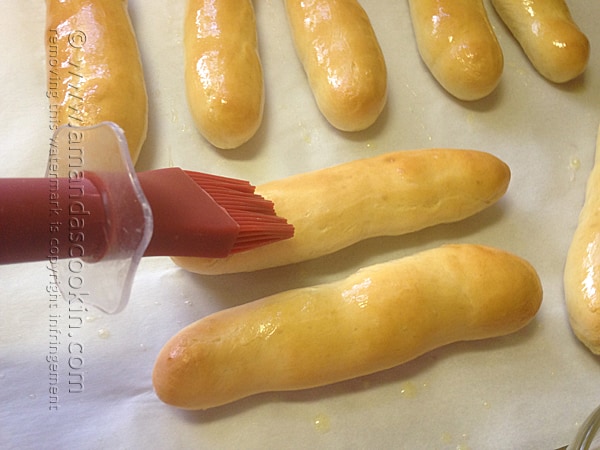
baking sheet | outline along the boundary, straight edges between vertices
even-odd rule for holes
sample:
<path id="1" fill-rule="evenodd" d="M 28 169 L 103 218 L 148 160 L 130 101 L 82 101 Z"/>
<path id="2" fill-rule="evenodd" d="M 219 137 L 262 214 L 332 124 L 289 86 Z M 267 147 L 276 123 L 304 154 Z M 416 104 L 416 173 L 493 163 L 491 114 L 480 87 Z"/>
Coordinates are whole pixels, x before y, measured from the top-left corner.
<path id="1" fill-rule="evenodd" d="M 52 411 L 49 389 L 49 274 L 43 262 L 0 267 L 2 306 L 0 317 L 0 443 L 3 448 L 170 448 L 251 449 L 280 448 L 551 449 L 568 443 L 589 412 L 600 402 L 599 363 L 570 333 L 563 302 L 562 275 L 564 259 L 583 199 L 586 179 L 592 165 L 597 128 L 600 121 L 600 28 L 600 2 L 569 1 L 571 12 L 592 43 L 590 66 L 583 77 L 564 86 L 550 85 L 535 72 L 487 1 L 488 11 L 505 55 L 505 71 L 497 92 L 476 104 L 456 101 L 439 87 L 420 61 L 413 38 L 407 3 L 363 0 L 387 60 L 390 87 L 388 104 L 378 123 L 364 133 L 348 134 L 333 130 L 317 111 L 288 33 L 282 2 L 273 0 L 255 2 L 267 97 L 263 124 L 253 141 L 239 149 L 221 152 L 210 147 L 195 130 L 185 102 L 182 63 L 182 18 L 184 1 L 129 0 L 142 55 L 150 101 L 150 131 L 137 168 L 141 170 L 172 165 L 250 180 L 254 184 L 388 151 L 439 146 L 486 150 L 502 158 L 513 169 L 509 193 L 495 206 L 472 218 L 401 237 L 372 239 L 318 260 L 255 273 L 217 277 L 198 276 L 179 269 L 167 258 L 144 259 L 137 274 L 129 306 L 117 316 L 107 316 L 93 309 L 79 313 L 84 326 L 70 330 L 67 305 L 61 310 L 58 408 Z M 182 327 L 212 312 L 284 290 L 337 279 L 365 266 L 449 242 L 469 242 L 498 246 L 528 259 L 538 270 L 545 289 L 544 303 L 535 321 L 521 332 L 502 338 L 447 346 L 402 366 L 367 377 L 307 391 L 263 394 L 205 412 L 183 412 L 162 404 L 153 394 L 150 376 L 155 357 L 164 343 Z M 29 0 L 3 0 L 4 13 L 0 17 L 0 87 L 3 106 L 0 110 L 1 177 L 43 175 L 50 133 L 47 100 L 45 94 L 44 2 Z"/>

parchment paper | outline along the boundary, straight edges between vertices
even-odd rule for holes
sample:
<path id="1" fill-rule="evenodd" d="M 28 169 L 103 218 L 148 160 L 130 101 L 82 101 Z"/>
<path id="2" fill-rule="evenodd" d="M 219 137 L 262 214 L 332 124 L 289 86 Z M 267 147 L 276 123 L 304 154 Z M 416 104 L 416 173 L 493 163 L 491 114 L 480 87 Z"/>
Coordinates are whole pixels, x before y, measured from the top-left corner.
<path id="1" fill-rule="evenodd" d="M 433 147 L 472 148 L 492 152 L 510 165 L 513 175 L 508 193 L 497 205 L 470 219 L 401 237 L 372 239 L 318 260 L 255 273 L 217 277 L 193 275 L 178 268 L 167 258 L 144 259 L 140 266 L 128 307 L 119 315 L 107 316 L 94 309 L 70 313 L 63 302 L 60 317 L 50 318 L 50 275 L 44 262 L 0 267 L 0 447 L 5 448 L 128 448 L 277 449 L 281 448 L 552 449 L 568 443 L 589 412 L 600 402 L 599 362 L 571 335 L 563 301 L 562 274 L 565 257 L 584 197 L 585 182 L 592 166 L 596 134 L 600 118 L 600 2 L 570 0 L 571 12 L 592 43 L 590 66 L 584 76 L 564 86 L 551 85 L 536 73 L 489 3 L 485 2 L 505 55 L 505 70 L 498 91 L 483 101 L 464 104 L 445 94 L 418 58 L 406 1 L 386 2 L 363 0 L 387 60 L 390 87 L 388 104 L 378 123 L 364 133 L 344 134 L 330 127 L 317 110 L 292 45 L 281 1 L 255 1 L 266 86 L 266 105 L 263 125 L 252 142 L 234 151 L 216 151 L 196 132 L 186 104 L 183 80 L 182 25 L 184 1 L 130 0 L 130 10 L 142 53 L 150 102 L 150 130 L 137 170 L 175 166 L 245 179 L 254 184 L 393 150 Z M 545 289 L 544 303 L 534 322 L 524 330 L 504 338 L 446 346 L 402 366 L 374 375 L 309 391 L 263 394 L 205 412 L 184 412 L 162 404 L 153 393 L 150 377 L 155 358 L 162 345 L 182 327 L 212 312 L 284 290 L 339 279 L 362 267 L 449 242 L 469 242 L 498 246 L 528 259 L 538 269 Z M 0 18 L 0 138 L 2 178 L 44 175 L 50 135 L 45 65 L 45 4 L 37 0 L 3 0 Z M 51 344 L 60 348 L 54 369 L 47 360 Z M 54 375 L 58 392 L 50 392 Z M 68 328 L 79 319 L 83 326 Z"/>

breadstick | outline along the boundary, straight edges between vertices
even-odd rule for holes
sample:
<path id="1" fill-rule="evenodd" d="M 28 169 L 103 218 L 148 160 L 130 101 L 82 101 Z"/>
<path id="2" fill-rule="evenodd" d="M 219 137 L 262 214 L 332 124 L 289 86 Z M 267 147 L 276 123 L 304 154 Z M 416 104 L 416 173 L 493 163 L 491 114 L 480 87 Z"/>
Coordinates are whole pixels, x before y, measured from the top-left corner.
<path id="1" fill-rule="evenodd" d="M 419 230 L 437 224 L 457 221 L 479 212 L 497 201 L 506 191 L 510 178 L 510 171 L 507 165 L 491 154 L 477 151 L 444 149 L 426 149 L 428 150 L 399 151 L 347 163 L 266 183 L 257 187 L 256 192 L 273 202 L 279 215 L 286 218 L 295 228 L 294 238 L 219 259 L 199 258 L 174 258 L 175 263 L 190 271 L 205 274 L 218 274 L 251 271 L 303 261 L 331 253 L 370 237 L 399 235 Z"/>
<path id="2" fill-rule="evenodd" d="M 498 14 L 510 30 L 535 68 L 543 76 L 554 83 L 562 83 L 572 80 L 585 71 L 589 57 L 590 47 L 587 37 L 583 34 L 574 21 L 564 0 L 491 0 Z"/>
<path id="3" fill-rule="evenodd" d="M 230 149 L 238 147 L 250 140 L 254 136 L 262 121 L 264 101 L 264 92 L 262 68 L 259 55 L 255 15 L 251 0 L 188 0 L 184 24 L 185 80 L 188 104 L 196 125 L 201 134 L 214 146 L 223 149 Z"/>
<path id="4" fill-rule="evenodd" d="M 284 292 L 210 315 L 184 328 L 163 347 L 156 361 L 153 373 L 154 388 L 159 398 L 168 404 L 187 409 L 204 409 L 224 404 L 260 392 L 304 389 L 328 384 L 373 373 L 404 363 L 438 347 L 455 342 L 495 337 L 514 332 L 525 326 L 536 314 L 542 299 L 542 288 L 535 269 L 521 258 L 497 249 L 467 244 L 445 246 L 393 261 L 365 268 L 343 280 L 327 284 Z"/>
<path id="5" fill-rule="evenodd" d="M 565 265 L 564 278 L 565 300 L 571 326 L 576 337 L 595 354 L 600 354 L 600 187 L 600 129 L 599 129 L 596 148 L 595 164 L 588 178 L 585 199 L 568 253 Z"/>
<path id="6" fill-rule="evenodd" d="M 418 49 L 422 59 L 435 79 L 451 94 L 460 100 L 471 101 L 480 99 L 490 94 L 497 86 L 501 77 L 504 62 L 502 51 L 487 16 L 482 0 L 409 0 L 411 19 Z"/>
<path id="7" fill-rule="evenodd" d="M 319 110 L 332 126 L 343 131 L 358 131 L 368 128 L 376 121 L 385 105 L 387 97 L 387 70 L 383 54 L 367 14 L 356 0 L 337 1 L 333 0 L 285 0 L 288 19 L 298 57 L 302 63 Z"/>
<path id="8" fill-rule="evenodd" d="M 142 65 L 134 31 L 127 11 L 127 0 L 72 0 L 68 1 L 46 0 L 47 20 L 46 39 L 48 70 L 48 97 L 50 102 L 51 130 L 63 125 L 83 126 L 94 125 L 104 121 L 113 121 L 124 130 L 132 161 L 136 162 L 146 137 L 148 117 L 147 97 Z"/>

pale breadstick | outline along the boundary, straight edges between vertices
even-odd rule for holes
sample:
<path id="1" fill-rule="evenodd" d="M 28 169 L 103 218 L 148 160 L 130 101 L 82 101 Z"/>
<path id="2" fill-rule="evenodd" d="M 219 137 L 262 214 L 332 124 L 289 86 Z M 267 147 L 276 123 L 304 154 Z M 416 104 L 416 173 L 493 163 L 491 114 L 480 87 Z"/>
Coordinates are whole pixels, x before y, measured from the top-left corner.
<path id="1" fill-rule="evenodd" d="M 585 71 L 589 57 L 590 50 L 589 41 L 574 21 L 564 0 L 492 0 L 493 6 L 521 46 L 533 65 L 542 76 L 556 83 L 563 83 L 573 79 Z"/>
<path id="2" fill-rule="evenodd" d="M 461 220 L 486 208 L 498 200 L 506 191 L 510 178 L 510 170 L 506 164 L 491 154 L 472 150 L 429 149 L 395 152 L 355 161 L 270 182 L 257 187 L 256 192 L 274 202 L 277 213 L 295 227 L 294 238 L 219 259 L 178 257 L 173 259 L 177 264 L 190 271 L 205 274 L 216 274 L 251 271 L 303 261 L 334 252 L 364 239 L 377 236 L 399 235 L 419 230 L 433 225 Z"/>
<path id="3" fill-rule="evenodd" d="M 333 0 L 285 0 L 288 19 L 298 57 L 302 63 L 318 107 L 330 124 L 343 131 L 358 131 L 367 128 L 374 123 L 379 116 L 386 102 L 387 96 L 387 70 L 383 54 L 376 36 L 366 12 L 356 0 L 337 1 Z"/>
<path id="4" fill-rule="evenodd" d="M 262 67 L 259 55 L 255 15 L 251 0 L 188 0 L 184 24 L 185 80 L 188 104 L 197 127 L 201 134 L 214 146 L 223 149 L 229 149 L 238 147 L 250 140 L 261 125 L 264 106 L 264 87 Z"/>
<path id="5" fill-rule="evenodd" d="M 500 250 L 474 245 L 448 245 L 397 260 L 365 268 L 343 280 L 323 285 L 292 290 L 216 313 L 189 325 L 172 338 L 161 350 L 154 367 L 153 381 L 156 394 L 166 403 L 186 409 L 204 409 L 224 404 L 260 392 L 303 389 L 332 383 L 390 368 L 415 358 L 433 349 L 453 342 L 489 338 L 515 332 L 529 323 L 536 313 L 542 300 L 542 287 L 535 269 L 521 258 Z"/>
<path id="6" fill-rule="evenodd" d="M 148 102 L 142 65 L 136 38 L 127 8 L 127 0 L 72 0 L 68 1 L 46 0 L 47 15 L 46 34 L 48 69 L 48 97 L 50 102 L 51 130 L 63 125 L 89 126 L 108 121 L 114 122 L 123 129 L 132 161 L 136 163 L 146 137 L 148 122 Z"/>
<path id="7" fill-rule="evenodd" d="M 564 273 L 564 285 L 567 310 L 571 326 L 577 338 L 589 348 L 594 354 L 600 354 L 600 128 L 596 146 L 595 164 L 588 178 L 585 199 L 574 235 L 567 256 Z"/>
<path id="8" fill-rule="evenodd" d="M 500 80 L 504 63 L 502 51 L 487 16 L 482 0 L 409 0 L 411 18 L 418 49 L 422 59 L 436 80 L 451 94 L 461 100 L 471 101 L 480 99 L 490 94 L 496 87 Z"/>

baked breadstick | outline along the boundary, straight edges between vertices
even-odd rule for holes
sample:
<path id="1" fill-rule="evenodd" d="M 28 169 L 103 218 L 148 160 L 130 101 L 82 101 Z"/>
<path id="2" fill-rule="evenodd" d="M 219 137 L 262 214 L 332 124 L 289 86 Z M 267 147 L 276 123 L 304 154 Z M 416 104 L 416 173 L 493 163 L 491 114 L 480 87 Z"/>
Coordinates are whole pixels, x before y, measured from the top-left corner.
<path id="1" fill-rule="evenodd" d="M 270 182 L 257 187 L 256 192 L 273 202 L 279 215 L 286 218 L 295 228 L 294 238 L 219 259 L 178 257 L 173 259 L 177 264 L 190 271 L 205 274 L 217 274 L 251 271 L 303 261 L 331 253 L 369 237 L 399 235 L 419 230 L 433 225 L 461 220 L 486 208 L 498 200 L 506 191 L 510 178 L 510 171 L 507 165 L 491 154 L 469 150 L 430 149 L 424 150 L 402 151 L 381 155 Z"/>
<path id="2" fill-rule="evenodd" d="M 500 250 L 474 245 L 448 245 L 397 260 L 365 268 L 345 279 L 328 284 L 288 291 L 210 315 L 186 327 L 171 339 L 159 353 L 153 372 L 153 384 L 158 397 L 168 404 L 187 409 L 204 409 L 224 404 L 259 392 L 303 389 L 328 384 L 377 372 L 406 362 L 436 348 L 453 342 L 489 338 L 515 332 L 531 321 L 539 308 L 542 298 L 542 286 L 534 268 L 521 258 Z"/>
<path id="3" fill-rule="evenodd" d="M 563 83 L 571 80 L 584 72 L 589 58 L 590 48 L 588 39 L 581 31 L 574 21 L 564 0 L 492 0 L 493 6 L 521 46 L 528 58 L 539 73 L 550 81 L 557 83 Z"/>
<path id="4" fill-rule="evenodd" d="M 201 134 L 214 146 L 223 149 L 236 148 L 250 140 L 255 134 L 262 121 L 264 102 L 264 87 L 261 61 L 259 55 L 255 15 L 251 0 L 188 0 L 184 24 L 185 80 L 188 104 L 197 127 Z"/>
<path id="5" fill-rule="evenodd" d="M 330 124 L 343 131 L 359 131 L 367 128 L 375 122 L 385 105 L 387 97 L 387 71 L 384 57 L 368 16 L 357 0 L 338 1 L 334 0 L 285 0 L 288 19 L 298 57 L 302 63 L 318 107 Z"/>
<path id="6" fill-rule="evenodd" d="M 594 354 L 600 354 L 600 129 L 599 129 L 596 148 L 595 164 L 588 178 L 585 199 L 574 235 L 567 256 L 564 273 L 564 284 L 566 304 L 571 326 L 577 338 L 589 348 Z"/>
<path id="7" fill-rule="evenodd" d="M 48 97 L 50 102 L 51 130 L 63 125 L 82 126 L 94 125 L 106 121 L 112 121 L 121 127 L 124 131 L 132 161 L 136 162 L 147 134 L 148 110 L 146 89 L 139 51 L 127 8 L 127 0 L 72 0 L 68 1 L 46 0 L 47 11 L 46 36 L 48 68 Z"/>
<path id="8" fill-rule="evenodd" d="M 490 94 L 497 86 L 501 77 L 504 62 L 502 51 L 487 16 L 482 0 L 409 0 L 411 18 L 418 49 L 422 59 L 435 79 L 451 94 L 461 100 L 471 101 L 480 99 Z"/>

